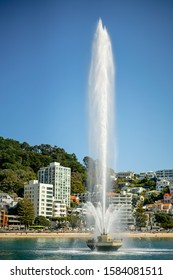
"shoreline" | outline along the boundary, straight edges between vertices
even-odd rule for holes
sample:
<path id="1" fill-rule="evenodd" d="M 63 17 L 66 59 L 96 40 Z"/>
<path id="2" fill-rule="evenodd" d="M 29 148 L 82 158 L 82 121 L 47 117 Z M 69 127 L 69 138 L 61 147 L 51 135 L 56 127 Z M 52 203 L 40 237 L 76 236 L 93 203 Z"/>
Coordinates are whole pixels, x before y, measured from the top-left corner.
<path id="1" fill-rule="evenodd" d="M 125 232 L 127 233 L 123 233 L 123 237 L 128 238 L 173 238 L 173 232 Z"/>
<path id="2" fill-rule="evenodd" d="M 64 233 L 60 232 L 3 232 L 5 233 L 0 232 L 0 239 L 5 238 L 91 238 L 92 236 L 92 234 L 88 233 L 83 233 L 69 232 Z"/>
<path id="3" fill-rule="evenodd" d="M 85 239 L 92 238 L 94 234 L 88 233 L 66 232 L 65 233 L 57 232 L 0 232 L 0 239 L 13 238 L 81 238 Z M 173 232 L 129 232 L 125 232 L 121 234 L 122 239 L 123 238 L 169 238 L 173 238 Z"/>

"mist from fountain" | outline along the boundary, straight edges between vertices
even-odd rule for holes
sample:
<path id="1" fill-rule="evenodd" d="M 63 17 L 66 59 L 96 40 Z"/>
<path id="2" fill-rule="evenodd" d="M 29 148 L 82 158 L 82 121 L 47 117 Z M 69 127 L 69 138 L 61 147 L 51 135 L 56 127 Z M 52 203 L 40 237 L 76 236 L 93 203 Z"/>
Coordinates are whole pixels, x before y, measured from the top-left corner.
<path id="1" fill-rule="evenodd" d="M 121 214 L 122 207 L 114 207 L 113 205 L 109 205 L 108 209 L 107 207 L 104 217 L 105 215 L 105 220 L 103 220 L 103 212 L 101 203 L 97 203 L 99 204 L 96 206 L 94 206 L 92 202 L 87 202 L 85 205 L 85 209 L 87 210 L 87 214 L 86 215 L 89 222 L 91 223 L 93 217 L 95 224 L 95 229 L 94 233 L 95 237 L 96 237 L 104 233 L 105 234 L 111 234 L 112 237 L 116 236 L 120 233 L 121 227 Z"/>
<path id="2" fill-rule="evenodd" d="M 89 76 L 89 88 L 88 92 L 89 102 L 89 153 L 90 158 L 95 159 L 95 174 L 94 185 L 92 180 L 87 180 L 90 182 L 89 189 L 90 192 L 97 192 L 101 193 L 101 199 L 97 206 L 93 205 L 92 202 L 87 202 L 85 206 L 87 209 L 88 215 L 94 217 L 96 230 L 99 234 L 106 233 L 110 233 L 111 229 L 111 226 L 116 218 L 118 211 L 110 206 L 107 209 L 106 195 L 110 188 L 110 176 L 108 173 L 108 168 L 115 165 L 115 121 L 115 112 L 114 108 L 115 98 L 115 71 L 111 41 L 108 33 L 105 27 L 103 27 L 101 19 L 99 19 L 93 42 L 91 62 Z M 88 177 L 92 177 L 93 169 L 93 165 L 89 165 L 89 173 Z"/>

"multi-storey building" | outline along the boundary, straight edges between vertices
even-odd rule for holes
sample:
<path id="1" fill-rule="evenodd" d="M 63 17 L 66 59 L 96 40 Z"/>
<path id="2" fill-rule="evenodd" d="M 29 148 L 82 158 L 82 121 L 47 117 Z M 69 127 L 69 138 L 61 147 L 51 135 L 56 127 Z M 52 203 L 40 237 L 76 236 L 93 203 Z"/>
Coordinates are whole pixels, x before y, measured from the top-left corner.
<path id="1" fill-rule="evenodd" d="M 140 172 L 139 177 L 140 181 L 141 180 L 147 177 L 150 179 L 152 179 L 156 177 L 156 173 L 152 171 L 148 171 L 146 172 Z"/>
<path id="2" fill-rule="evenodd" d="M 54 200 L 53 203 L 53 217 L 66 217 L 67 215 L 67 208 L 65 203 L 62 202 L 64 201 L 58 200 Z"/>
<path id="3" fill-rule="evenodd" d="M 162 170 L 156 171 L 156 175 L 157 179 L 165 179 L 171 182 L 173 182 L 173 169 L 164 169 L 166 170 Z"/>
<path id="4" fill-rule="evenodd" d="M 20 217 L 15 215 L 9 215 L 6 208 L 5 207 L 3 208 L 0 207 L 0 228 L 7 229 L 7 228 L 10 229 L 19 229 L 24 228 L 24 224 L 23 226 L 20 220 Z"/>
<path id="5" fill-rule="evenodd" d="M 40 183 L 52 184 L 53 186 L 53 194 L 54 198 L 58 200 L 65 201 L 66 206 L 70 207 L 70 202 L 71 182 L 71 170 L 70 168 L 61 166 L 60 163 L 56 162 L 54 162 L 49 164 L 49 166 L 41 168 L 40 169 L 38 172 L 38 179 Z"/>
<path id="6" fill-rule="evenodd" d="M 134 172 L 128 171 L 124 172 L 120 172 L 116 173 L 115 177 L 116 175 L 116 178 L 129 179 L 133 179 L 134 177 Z"/>
<path id="7" fill-rule="evenodd" d="M 158 181 L 157 179 L 156 186 L 156 191 L 160 191 L 161 192 L 164 188 L 169 186 L 170 184 L 170 182 L 168 180 L 164 179 L 159 179 Z"/>
<path id="8" fill-rule="evenodd" d="M 39 183 L 38 180 L 33 180 L 29 181 L 29 184 L 24 186 L 24 197 L 26 197 L 30 199 L 34 207 L 34 213 L 35 217 L 39 216 L 52 217 L 52 213 L 53 195 L 53 185 L 51 184 Z"/>
<path id="9" fill-rule="evenodd" d="M 132 194 L 125 191 L 121 191 L 120 193 L 110 193 L 109 196 L 109 203 L 113 205 L 117 208 L 118 212 L 118 216 L 117 217 L 119 224 L 125 228 L 130 226 L 133 225 L 134 225 L 134 221 L 132 209 Z"/>

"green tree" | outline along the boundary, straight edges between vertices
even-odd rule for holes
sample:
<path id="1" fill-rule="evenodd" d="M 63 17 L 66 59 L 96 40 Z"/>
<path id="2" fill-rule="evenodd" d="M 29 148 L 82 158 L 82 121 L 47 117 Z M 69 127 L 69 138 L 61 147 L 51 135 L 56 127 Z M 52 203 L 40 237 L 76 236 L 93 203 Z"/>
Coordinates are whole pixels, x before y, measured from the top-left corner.
<path id="1" fill-rule="evenodd" d="M 76 188 L 75 191 L 80 193 L 84 191 L 86 180 L 86 169 L 77 159 L 75 153 L 69 154 L 62 148 L 56 146 L 52 147 L 51 145 L 47 144 L 43 144 L 39 145 L 31 146 L 26 142 L 20 143 L 12 139 L 5 139 L 2 137 L 0 137 L 0 189 L 5 192 L 16 192 L 19 196 L 23 193 L 22 189 L 29 181 L 36 178 L 38 170 L 42 167 L 49 165 L 49 163 L 54 162 L 59 162 L 63 166 L 70 167 L 73 174 L 72 177 L 72 187 Z"/>
<path id="2" fill-rule="evenodd" d="M 66 217 L 52 217 L 51 220 L 51 224 L 54 224 L 54 227 L 56 224 L 56 228 L 62 228 L 66 227 L 68 218 Z"/>
<path id="3" fill-rule="evenodd" d="M 84 193 L 85 191 L 84 185 L 82 183 L 82 177 L 81 173 L 77 172 L 72 172 L 71 177 L 71 193 L 74 194 L 80 193 Z"/>
<path id="4" fill-rule="evenodd" d="M 33 223 L 34 219 L 34 208 L 32 202 L 27 198 L 23 198 L 25 199 L 20 200 L 18 206 L 18 214 L 20 217 L 20 221 L 25 225 L 25 229 L 27 229 L 29 225 L 31 225 Z"/>
<path id="5" fill-rule="evenodd" d="M 155 190 L 156 188 L 156 180 L 154 179 L 152 179 L 148 181 L 147 184 L 150 190 Z"/>
<path id="6" fill-rule="evenodd" d="M 47 220 L 45 216 L 37 216 L 34 221 L 34 223 L 35 225 L 48 226 L 50 225 L 50 221 L 48 219 Z"/>
<path id="7" fill-rule="evenodd" d="M 0 189 L 5 192 L 14 192 L 18 194 L 20 197 L 21 192 L 21 188 L 23 188 L 24 184 L 30 180 L 33 179 L 35 179 L 36 175 L 35 176 L 34 172 L 29 169 L 27 170 L 19 169 L 15 170 L 9 169 L 4 169 L 0 170 Z"/>
<path id="8" fill-rule="evenodd" d="M 161 227 L 166 228 L 173 228 L 173 219 L 169 214 L 163 213 L 156 213 L 155 215 L 155 219 L 157 223 L 159 223 Z"/>
<path id="9" fill-rule="evenodd" d="M 94 187 L 96 184 L 96 161 L 94 160 L 90 157 L 86 156 L 85 158 L 84 156 L 83 162 L 85 166 L 86 170 L 87 182 L 87 190 L 92 191 L 94 191 Z"/>
<path id="10" fill-rule="evenodd" d="M 145 213 L 145 210 L 143 208 L 142 203 L 139 203 L 136 209 L 135 215 L 136 227 L 141 229 L 141 228 L 146 226 L 147 216 Z"/>
<path id="11" fill-rule="evenodd" d="M 80 225 L 80 221 L 81 221 L 79 217 L 80 216 L 73 215 L 69 215 L 71 216 L 67 216 L 69 217 L 67 218 L 70 223 L 71 227 L 74 228 Z"/>

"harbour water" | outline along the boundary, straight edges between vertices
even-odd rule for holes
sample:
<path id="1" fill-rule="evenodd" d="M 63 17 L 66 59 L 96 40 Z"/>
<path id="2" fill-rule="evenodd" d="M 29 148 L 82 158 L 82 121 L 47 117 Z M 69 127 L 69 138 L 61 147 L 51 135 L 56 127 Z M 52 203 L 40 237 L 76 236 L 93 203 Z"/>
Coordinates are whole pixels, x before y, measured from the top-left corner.
<path id="1" fill-rule="evenodd" d="M 118 251 L 114 252 L 103 252 L 91 251 L 86 245 L 86 240 L 82 239 L 64 238 L 23 238 L 10 238 L 6 239 L 0 239 L 0 260 L 173 260 L 173 238 L 141 238 L 143 239 L 135 238 L 127 239 L 123 240 L 123 245 Z"/>

